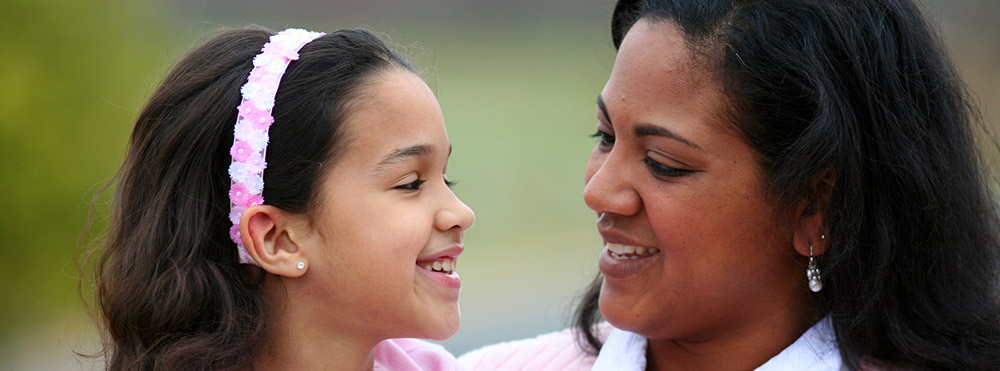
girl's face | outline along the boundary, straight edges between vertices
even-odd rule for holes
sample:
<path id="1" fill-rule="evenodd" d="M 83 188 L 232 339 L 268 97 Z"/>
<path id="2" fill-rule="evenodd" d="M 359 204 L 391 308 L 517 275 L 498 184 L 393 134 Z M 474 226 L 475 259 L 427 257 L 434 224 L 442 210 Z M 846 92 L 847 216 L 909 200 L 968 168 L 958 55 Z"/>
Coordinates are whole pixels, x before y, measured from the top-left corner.
<path id="1" fill-rule="evenodd" d="M 769 330 L 753 327 L 770 325 L 769 318 L 788 318 L 802 309 L 804 265 L 793 246 L 793 227 L 773 209 L 754 150 L 724 121 L 726 98 L 719 81 L 702 59 L 695 59 L 678 28 L 673 22 L 652 22 L 644 19 L 636 23 L 624 38 L 608 82 L 601 94 L 597 111 L 599 139 L 588 162 L 584 195 L 587 205 L 598 213 L 597 227 L 606 245 L 598 264 L 604 275 L 599 304 L 602 315 L 613 325 L 655 339 L 679 339 L 702 342 L 746 333 L 769 334 Z"/>
<path id="2" fill-rule="evenodd" d="M 321 318 L 345 333 L 368 335 L 374 341 L 392 337 L 450 338 L 457 330 L 460 320 L 458 303 L 460 280 L 454 269 L 463 248 L 463 234 L 474 222 L 473 212 L 452 193 L 445 175 L 451 148 L 441 111 L 433 94 L 423 81 L 409 71 L 395 69 L 376 74 L 357 100 L 343 131 L 347 138 L 345 149 L 322 179 L 319 201 L 307 238 L 310 266 L 303 278 L 312 279 L 307 294 L 316 313 L 312 318 Z"/>

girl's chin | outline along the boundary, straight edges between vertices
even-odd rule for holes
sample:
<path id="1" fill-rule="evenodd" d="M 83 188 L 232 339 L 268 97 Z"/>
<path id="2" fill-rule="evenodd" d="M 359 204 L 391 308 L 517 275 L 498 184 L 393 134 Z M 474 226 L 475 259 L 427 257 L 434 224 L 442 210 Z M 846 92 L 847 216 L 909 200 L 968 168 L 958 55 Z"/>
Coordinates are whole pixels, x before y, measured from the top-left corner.
<path id="1" fill-rule="evenodd" d="M 449 339 L 455 335 L 459 329 L 460 319 L 457 314 L 446 319 L 442 317 L 438 317 L 445 321 L 423 331 L 424 335 L 416 337 L 441 341 Z"/>
<path id="2" fill-rule="evenodd" d="M 425 301 L 421 304 L 423 310 L 410 316 L 414 321 L 420 321 L 411 324 L 413 331 L 408 335 L 395 337 L 407 337 L 438 340 L 446 340 L 454 336 L 459 329 L 461 321 L 461 315 L 457 301 L 445 301 L 438 299 Z"/>

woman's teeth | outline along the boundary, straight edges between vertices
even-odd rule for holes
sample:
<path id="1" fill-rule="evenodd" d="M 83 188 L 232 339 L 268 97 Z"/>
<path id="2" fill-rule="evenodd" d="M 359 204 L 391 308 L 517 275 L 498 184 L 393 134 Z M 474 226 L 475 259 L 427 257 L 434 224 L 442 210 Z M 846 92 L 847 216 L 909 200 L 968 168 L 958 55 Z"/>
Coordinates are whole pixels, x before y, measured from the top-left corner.
<path id="1" fill-rule="evenodd" d="M 612 258 L 619 260 L 632 260 L 650 256 L 657 254 L 661 251 L 657 248 L 648 248 L 640 246 L 636 246 L 619 244 L 607 243 L 606 246 Z"/>
<path id="2" fill-rule="evenodd" d="M 457 265 L 454 261 L 449 258 L 445 258 L 432 261 L 428 261 L 422 262 L 419 265 L 423 268 L 429 271 L 448 273 L 449 275 L 455 269 Z"/>

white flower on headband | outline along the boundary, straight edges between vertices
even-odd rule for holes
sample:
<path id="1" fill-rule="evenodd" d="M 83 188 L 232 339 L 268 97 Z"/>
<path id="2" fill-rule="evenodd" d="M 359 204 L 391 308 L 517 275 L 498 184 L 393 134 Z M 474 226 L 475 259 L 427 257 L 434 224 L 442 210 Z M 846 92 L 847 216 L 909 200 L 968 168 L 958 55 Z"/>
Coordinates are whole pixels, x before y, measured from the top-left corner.
<path id="1" fill-rule="evenodd" d="M 256 176 L 248 179 L 243 183 L 249 193 L 254 194 L 261 194 L 263 190 L 264 183 L 263 182 L 263 178 L 260 176 Z"/>
<path id="2" fill-rule="evenodd" d="M 257 265 L 244 247 L 240 234 L 240 220 L 243 213 L 247 208 L 263 204 L 263 173 L 266 168 L 265 155 L 269 140 L 268 131 L 274 120 L 271 112 L 281 78 L 290 62 L 299 58 L 299 51 L 305 44 L 325 34 L 298 29 L 287 29 L 272 36 L 252 62 L 254 66 L 249 75 L 247 82 L 241 87 L 242 100 L 238 108 L 238 117 L 234 129 L 234 143 L 230 149 L 231 163 L 228 169 L 231 181 L 229 194 L 230 206 L 229 220 L 234 224 L 229 230 L 229 238 L 237 244 L 240 263 Z"/>
<path id="3" fill-rule="evenodd" d="M 237 140 L 246 142 L 254 151 L 263 152 L 267 145 L 269 140 L 266 129 L 256 129 L 254 124 L 247 120 L 240 120 L 235 127 L 235 139 Z"/>
<path id="4" fill-rule="evenodd" d="M 232 162 L 229 167 L 228 172 L 232 181 L 239 185 L 242 185 L 250 180 L 250 178 L 257 175 L 251 172 L 246 164 L 241 162 Z"/>

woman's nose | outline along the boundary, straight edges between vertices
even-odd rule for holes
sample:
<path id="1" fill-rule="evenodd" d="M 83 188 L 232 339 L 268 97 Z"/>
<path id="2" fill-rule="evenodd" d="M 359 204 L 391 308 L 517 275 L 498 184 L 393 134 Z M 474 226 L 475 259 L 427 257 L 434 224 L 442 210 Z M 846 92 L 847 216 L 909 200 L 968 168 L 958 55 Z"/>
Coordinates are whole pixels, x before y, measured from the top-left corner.
<path id="1" fill-rule="evenodd" d="M 598 213 L 612 213 L 624 215 L 632 215 L 638 213 L 642 208 L 641 199 L 634 186 L 634 175 L 629 163 L 613 151 L 605 154 L 594 153 L 588 162 L 585 181 L 585 188 L 583 194 L 586 205 Z M 634 163 L 641 163 L 639 160 Z"/>

